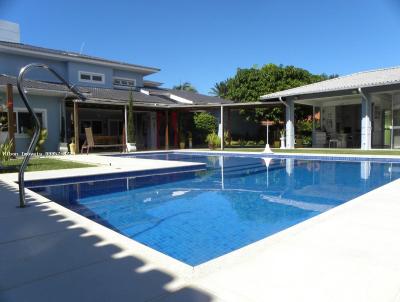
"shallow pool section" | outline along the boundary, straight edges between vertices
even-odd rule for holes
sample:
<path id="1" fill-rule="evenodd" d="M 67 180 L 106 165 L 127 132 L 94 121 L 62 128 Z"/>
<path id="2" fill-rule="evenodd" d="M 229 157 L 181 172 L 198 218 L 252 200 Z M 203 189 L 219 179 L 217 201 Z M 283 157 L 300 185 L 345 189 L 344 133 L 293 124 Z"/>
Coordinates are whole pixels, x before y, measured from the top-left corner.
<path id="1" fill-rule="evenodd" d="M 70 179 L 64 183 L 53 184 L 51 180 L 26 183 L 29 188 L 88 218 L 161 252 L 193 266 L 200 264 L 262 239 L 330 209 L 400 177 L 400 164 L 389 163 L 324 161 L 285 159 L 255 158 L 228 156 L 215 156 L 171 154 L 138 155 L 142 158 L 152 158 L 207 163 L 207 170 L 199 171 L 176 172 L 160 175 L 145 176 L 113 175 L 112 179 L 86 180 L 77 183 Z"/>

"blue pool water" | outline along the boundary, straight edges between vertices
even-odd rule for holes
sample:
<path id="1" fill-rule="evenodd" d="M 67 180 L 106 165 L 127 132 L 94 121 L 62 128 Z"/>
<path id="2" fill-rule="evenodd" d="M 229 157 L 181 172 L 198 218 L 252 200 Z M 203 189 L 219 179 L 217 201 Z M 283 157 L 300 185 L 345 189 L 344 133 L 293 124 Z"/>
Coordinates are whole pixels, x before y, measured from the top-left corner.
<path id="1" fill-rule="evenodd" d="M 78 213 L 165 254 L 194 266 L 223 255 L 273 234 L 323 212 L 400 177 L 400 163 L 351 162 L 281 159 L 272 159 L 225 156 L 181 155 L 183 154 L 164 154 L 138 155 L 143 158 L 179 160 L 207 163 L 207 169 L 202 171 L 172 172 L 166 174 L 147 176 L 113 176 L 108 179 L 78 181 L 73 179 L 66 179 L 56 184 L 52 181 L 28 182 L 27 186 L 39 193 Z"/>

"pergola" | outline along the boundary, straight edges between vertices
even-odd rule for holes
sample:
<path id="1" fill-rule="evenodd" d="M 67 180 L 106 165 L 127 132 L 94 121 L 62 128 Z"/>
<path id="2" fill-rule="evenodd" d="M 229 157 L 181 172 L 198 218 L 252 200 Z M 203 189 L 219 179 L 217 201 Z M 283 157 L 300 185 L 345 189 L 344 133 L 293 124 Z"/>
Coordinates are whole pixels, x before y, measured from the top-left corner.
<path id="1" fill-rule="evenodd" d="M 169 112 L 178 111 L 209 110 L 214 110 L 219 109 L 220 113 L 221 134 L 221 150 L 224 150 L 224 140 L 223 136 L 224 130 L 224 111 L 232 109 L 248 109 L 265 108 L 273 106 L 282 105 L 280 101 L 274 102 L 263 102 L 258 102 L 241 103 L 219 104 L 203 104 L 199 105 L 191 104 L 178 104 L 174 105 L 160 104 L 153 104 L 134 102 L 134 107 L 136 110 L 153 111 L 164 111 L 166 124 L 165 131 L 165 150 L 169 149 L 169 122 L 168 118 Z M 124 113 L 124 118 L 125 140 L 127 137 L 127 128 L 128 120 L 127 118 L 128 106 L 127 102 L 123 101 L 100 99 L 88 98 L 85 102 L 85 104 L 97 104 L 122 106 Z M 76 152 L 79 152 L 79 108 L 82 101 L 73 98 L 73 113 L 74 135 Z"/>

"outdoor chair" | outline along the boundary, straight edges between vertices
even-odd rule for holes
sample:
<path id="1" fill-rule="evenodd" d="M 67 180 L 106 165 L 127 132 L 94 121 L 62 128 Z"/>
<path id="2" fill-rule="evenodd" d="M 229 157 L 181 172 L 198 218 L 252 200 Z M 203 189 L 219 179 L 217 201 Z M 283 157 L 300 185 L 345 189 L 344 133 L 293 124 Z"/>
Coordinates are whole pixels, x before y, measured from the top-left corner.
<path id="1" fill-rule="evenodd" d="M 125 146 L 124 144 L 97 144 L 96 145 L 91 126 L 90 128 L 85 128 L 85 131 L 86 139 L 82 146 L 81 151 L 82 154 L 86 148 L 86 150 L 87 155 L 89 153 L 90 149 L 97 148 L 105 148 L 116 147 L 120 147 L 124 150 Z"/>

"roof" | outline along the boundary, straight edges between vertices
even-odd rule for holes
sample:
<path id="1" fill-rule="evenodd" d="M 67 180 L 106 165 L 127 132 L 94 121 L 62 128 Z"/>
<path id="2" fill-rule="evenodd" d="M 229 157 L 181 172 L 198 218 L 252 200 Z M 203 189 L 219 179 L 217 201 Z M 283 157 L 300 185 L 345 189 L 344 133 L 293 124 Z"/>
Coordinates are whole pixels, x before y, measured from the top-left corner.
<path id="1" fill-rule="evenodd" d="M 129 100 L 130 91 L 126 90 L 106 88 L 100 88 L 83 86 L 75 85 L 81 92 L 87 96 L 88 101 L 97 102 L 105 102 L 119 104 L 127 103 Z M 134 103 L 152 106 L 175 107 L 180 107 L 182 103 L 171 98 L 170 97 L 171 92 L 175 93 L 175 90 L 157 89 L 152 89 L 153 92 L 158 91 L 158 94 L 154 93 L 147 94 L 136 90 L 132 91 Z M 24 80 L 25 87 L 34 91 L 44 91 L 48 93 L 65 94 L 69 93 L 68 88 L 63 84 L 33 80 Z M 188 93 L 184 94 L 186 98 L 190 97 L 191 105 L 208 105 L 229 104 L 233 102 L 218 98 L 197 94 L 199 93 Z M 16 87 L 17 81 L 16 77 L 2 74 L 4 75 L 0 75 L 0 86 L 5 86 L 8 82 Z"/>
<path id="2" fill-rule="evenodd" d="M 151 67 L 133 64 L 118 61 L 110 60 L 98 57 L 86 55 L 75 52 L 59 50 L 41 47 L 21 43 L 17 43 L 5 41 L 0 41 L 0 49 L 7 49 L 15 51 L 25 52 L 36 53 L 40 55 L 51 56 L 60 56 L 66 59 L 74 61 L 84 61 L 86 62 L 91 61 L 94 63 L 102 65 L 114 65 L 116 67 L 135 70 L 147 75 L 160 71 L 160 69 L 158 68 Z"/>
<path id="3" fill-rule="evenodd" d="M 76 85 L 77 88 L 88 97 L 88 100 L 107 100 L 117 102 L 128 102 L 129 98 L 130 90 L 124 90 L 104 88 L 87 87 L 81 86 Z M 49 92 L 62 93 L 68 93 L 69 91 L 65 85 L 56 83 L 40 81 L 30 80 L 24 80 L 25 86 L 26 88 L 36 90 L 36 91 L 40 90 Z M 156 96 L 152 96 L 141 93 L 137 91 L 132 91 L 134 102 L 152 105 L 158 104 L 163 105 L 172 105 L 176 103 L 171 100 L 170 101 L 160 98 Z M 3 86 L 9 83 L 16 86 L 17 82 L 16 77 L 5 75 L 0 75 L 0 86 Z"/>
<path id="4" fill-rule="evenodd" d="M 193 101 L 196 104 L 211 104 L 215 103 L 224 104 L 228 104 L 233 103 L 232 101 L 220 98 L 219 97 L 209 96 L 193 92 L 182 90 L 175 90 L 173 89 L 168 91 L 170 94 L 175 95 L 179 97 Z"/>
<path id="5" fill-rule="evenodd" d="M 150 80 L 145 80 L 143 81 L 144 87 L 158 87 L 162 85 L 164 83 Z"/>
<path id="6" fill-rule="evenodd" d="M 142 90 L 148 91 L 150 95 L 155 95 L 164 96 L 170 98 L 174 98 L 174 96 L 183 99 L 184 102 L 186 100 L 196 105 L 217 104 L 230 104 L 234 102 L 224 99 L 217 97 L 200 94 L 196 92 L 187 91 L 183 90 L 170 89 L 160 88 L 146 88 L 146 87 Z"/>
<path id="7" fill-rule="evenodd" d="M 341 91 L 362 88 L 383 86 L 387 85 L 400 84 L 400 66 L 387 68 L 368 71 L 360 72 L 327 80 L 282 91 L 261 96 L 260 100 L 267 100 L 276 99 L 282 97 L 296 96 Z"/>

